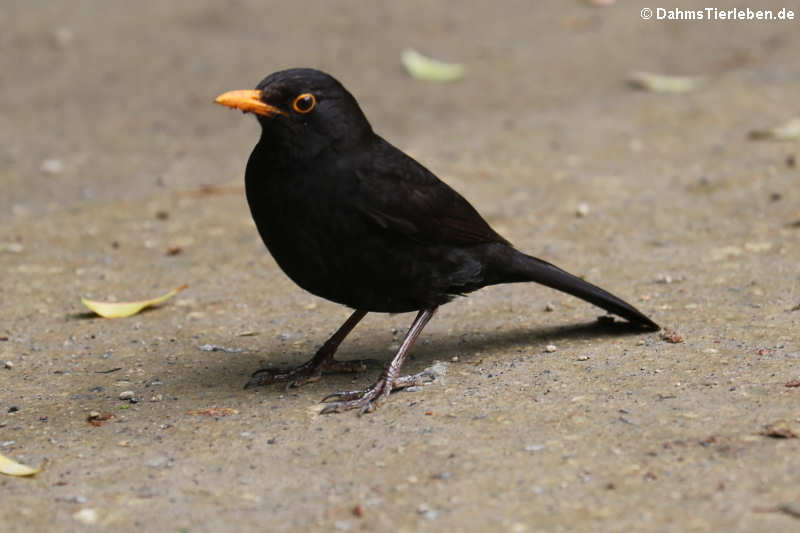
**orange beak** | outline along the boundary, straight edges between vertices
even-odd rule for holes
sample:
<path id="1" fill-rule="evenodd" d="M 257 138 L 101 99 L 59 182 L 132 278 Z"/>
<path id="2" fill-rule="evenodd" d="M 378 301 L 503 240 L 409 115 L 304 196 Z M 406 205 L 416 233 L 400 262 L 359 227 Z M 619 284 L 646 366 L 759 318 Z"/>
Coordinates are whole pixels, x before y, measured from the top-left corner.
<path id="1" fill-rule="evenodd" d="M 216 103 L 232 108 L 265 116 L 286 115 L 286 113 L 277 108 L 262 101 L 261 98 L 262 92 L 259 90 L 234 90 L 222 94 L 215 99 Z"/>

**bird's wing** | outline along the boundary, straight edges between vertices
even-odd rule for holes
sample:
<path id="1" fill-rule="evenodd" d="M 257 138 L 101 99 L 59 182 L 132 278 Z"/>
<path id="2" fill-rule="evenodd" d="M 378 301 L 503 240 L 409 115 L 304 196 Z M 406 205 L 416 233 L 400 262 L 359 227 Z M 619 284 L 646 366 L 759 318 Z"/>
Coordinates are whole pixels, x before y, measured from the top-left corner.
<path id="1" fill-rule="evenodd" d="M 372 221 L 387 230 L 399 233 L 415 241 L 432 244 L 448 244 L 465 245 L 495 242 L 508 243 L 503 237 L 496 233 L 467 200 L 416 161 L 380 138 L 379 145 L 369 153 L 369 161 L 357 166 L 358 196 L 357 208 Z"/>

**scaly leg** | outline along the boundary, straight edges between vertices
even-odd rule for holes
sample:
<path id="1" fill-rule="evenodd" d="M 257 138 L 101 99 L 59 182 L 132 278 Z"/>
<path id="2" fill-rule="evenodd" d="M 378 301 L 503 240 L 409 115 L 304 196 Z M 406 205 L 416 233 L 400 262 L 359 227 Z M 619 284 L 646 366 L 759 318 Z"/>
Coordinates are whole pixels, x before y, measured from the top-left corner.
<path id="1" fill-rule="evenodd" d="M 297 387 L 309 382 L 317 381 L 323 373 L 342 373 L 363 371 L 366 367 L 366 361 L 338 361 L 334 359 L 335 352 L 344 339 L 368 312 L 357 309 L 338 330 L 330 337 L 310 360 L 295 368 L 284 370 L 263 369 L 256 371 L 245 385 L 245 389 L 252 387 L 271 384 L 277 382 L 287 382 L 286 388 Z"/>
<path id="2" fill-rule="evenodd" d="M 435 313 L 436 309 L 436 308 L 420 310 L 397 353 L 385 368 L 376 383 L 362 391 L 346 391 L 334 393 L 322 399 L 323 403 L 331 398 L 340 400 L 327 405 L 320 413 L 324 414 L 358 408 L 361 414 L 372 411 L 380 404 L 386 400 L 393 389 L 406 387 L 421 383 L 426 376 L 422 373 L 412 376 L 397 377 L 409 350 L 425 326 Z"/>

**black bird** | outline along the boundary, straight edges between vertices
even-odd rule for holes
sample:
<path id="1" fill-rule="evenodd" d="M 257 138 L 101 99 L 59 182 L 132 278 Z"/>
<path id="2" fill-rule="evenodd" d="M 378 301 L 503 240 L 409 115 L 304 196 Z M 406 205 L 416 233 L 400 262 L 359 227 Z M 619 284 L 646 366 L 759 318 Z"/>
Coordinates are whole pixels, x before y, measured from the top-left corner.
<path id="1" fill-rule="evenodd" d="M 356 310 L 310 361 L 295 369 L 278 372 L 264 369 L 255 373 L 245 387 L 285 381 L 292 387 L 318 378 L 324 372 L 348 371 L 363 368 L 360 362 L 335 361 L 334 353 L 344 338 L 368 312 L 397 313 L 419 311 L 400 348 L 373 386 L 362 391 L 336 392 L 322 401 L 334 400 L 322 412 L 359 408 L 363 414 L 386 400 L 392 390 L 421 382 L 425 375 L 399 377 L 399 370 L 412 344 L 438 308 L 456 297 L 489 285 L 533 281 L 581 298 L 650 331 L 659 328 L 652 320 L 621 299 L 542 260 L 521 253 L 495 231 L 463 197 L 412 158 L 376 134 L 354 98 L 333 76 L 307 67 L 278 71 L 264 78 L 254 90 L 231 91 L 217 97 L 216 103 L 255 114 L 263 131 L 250 156 L 245 175 L 247 199 L 259 233 L 278 264 L 293 281 L 311 293 Z"/>

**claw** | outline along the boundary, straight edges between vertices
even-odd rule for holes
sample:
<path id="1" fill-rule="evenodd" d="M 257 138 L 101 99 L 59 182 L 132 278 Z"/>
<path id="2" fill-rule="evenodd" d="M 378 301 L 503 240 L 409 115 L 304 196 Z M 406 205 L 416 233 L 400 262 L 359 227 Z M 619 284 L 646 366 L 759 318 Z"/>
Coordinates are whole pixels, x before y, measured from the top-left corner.
<path id="1" fill-rule="evenodd" d="M 364 395 L 367 391 L 339 391 L 328 395 L 324 397 L 321 401 L 322 404 L 332 399 L 336 399 L 346 401 L 355 399 L 360 397 Z"/>
<path id="2" fill-rule="evenodd" d="M 338 400 L 330 404 L 320 411 L 320 415 L 352 409 L 359 409 L 359 415 L 374 411 L 389 395 L 391 391 L 395 386 L 396 381 L 392 381 L 392 385 L 387 385 L 387 379 L 384 376 L 373 385 L 361 391 L 341 391 L 330 394 L 321 400 L 323 402 L 333 399 Z"/>
<path id="3" fill-rule="evenodd" d="M 338 412 L 340 411 L 340 406 L 338 402 L 337 403 L 333 403 L 328 405 L 320 411 L 320 414 L 328 414 Z"/>
<path id="4" fill-rule="evenodd" d="M 314 364 L 312 360 L 292 369 L 275 370 L 271 369 L 261 369 L 254 372 L 243 388 L 247 389 L 253 387 L 267 385 L 282 381 L 286 382 L 285 390 L 311 383 L 320 379 L 322 373 L 336 373 L 359 372 L 366 369 L 369 360 L 345 361 L 330 360 L 322 363 Z"/>
<path id="5" fill-rule="evenodd" d="M 275 376 L 267 370 L 263 369 L 253 373 L 248 381 L 244 386 L 244 389 L 270 384 L 276 381 Z"/>
<path id="6" fill-rule="evenodd" d="M 335 398 L 338 399 L 342 393 L 343 392 L 336 392 L 328 395 L 324 397 L 320 400 L 320 403 L 324 403 L 329 401 L 330 400 Z"/>

